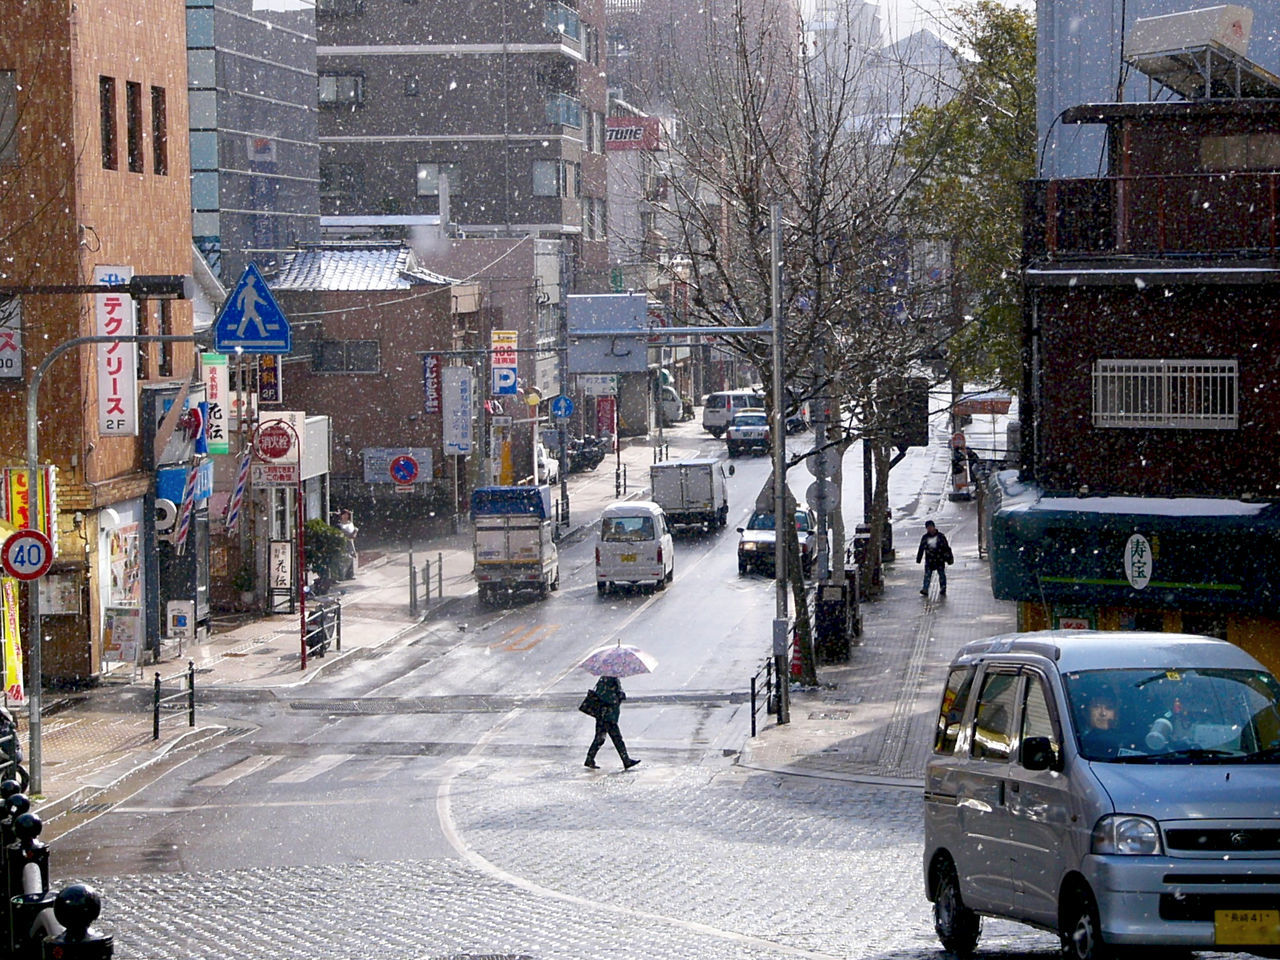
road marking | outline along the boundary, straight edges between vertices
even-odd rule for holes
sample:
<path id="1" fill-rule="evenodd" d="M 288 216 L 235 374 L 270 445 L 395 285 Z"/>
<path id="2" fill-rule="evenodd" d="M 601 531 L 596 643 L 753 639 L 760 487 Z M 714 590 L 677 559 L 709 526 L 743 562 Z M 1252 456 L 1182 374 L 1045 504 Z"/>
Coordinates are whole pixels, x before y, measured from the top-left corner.
<path id="1" fill-rule="evenodd" d="M 402 769 L 405 765 L 406 761 L 402 759 L 382 757 L 370 764 L 362 765 L 358 769 L 353 766 L 353 770 L 347 775 L 341 778 L 344 781 L 359 780 L 369 782 L 376 781 Z"/>
<path id="2" fill-rule="evenodd" d="M 301 783 L 320 775 L 343 763 L 354 759 L 354 755 L 348 754 L 325 754 L 303 764 L 291 771 L 271 780 L 270 783 Z"/>
<path id="3" fill-rule="evenodd" d="M 560 624 L 542 624 L 537 626 L 522 628 L 513 628 L 503 635 L 501 639 L 488 645 L 489 649 L 502 649 L 515 652 L 523 652 L 531 649 L 560 628 Z"/>
<path id="4" fill-rule="evenodd" d="M 225 786 L 267 767 L 281 759 L 279 756 L 258 756 L 248 758 L 224 770 L 196 782 L 194 786 L 218 787 Z"/>

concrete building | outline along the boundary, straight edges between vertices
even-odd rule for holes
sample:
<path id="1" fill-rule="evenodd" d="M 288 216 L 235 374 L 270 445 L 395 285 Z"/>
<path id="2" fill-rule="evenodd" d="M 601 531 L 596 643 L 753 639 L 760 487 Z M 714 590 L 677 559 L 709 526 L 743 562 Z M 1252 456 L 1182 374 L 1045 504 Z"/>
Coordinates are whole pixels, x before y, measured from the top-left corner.
<path id="1" fill-rule="evenodd" d="M 316 70 L 315 5 L 311 0 L 187 0 L 187 45 L 194 243 L 224 286 L 233 285 L 251 261 L 269 271 L 296 242 L 319 240 L 319 160 Z"/>
<path id="2" fill-rule="evenodd" d="M 436 216 L 444 234 L 469 237 L 524 237 L 568 241 L 573 248 L 574 272 L 580 284 L 603 283 L 606 275 L 605 93 L 602 1 L 518 3 L 509 0 L 410 2 L 403 0 L 322 0 L 317 6 L 322 212 L 326 217 L 362 216 L 365 230 L 394 240 L 406 237 L 406 226 Z"/>
<path id="3" fill-rule="evenodd" d="M 84 0 L 75 4 L 8 4 L 0 37 L 0 286 L 69 285 L 127 281 L 130 276 L 190 275 L 192 262 L 186 86 L 186 25 L 182 6 L 156 0 L 128 3 Z M 46 681 L 90 682 L 113 660 L 133 667 L 158 633 L 159 572 L 153 514 L 159 457 L 152 447 L 156 423 L 148 423 L 146 398 L 176 389 L 195 366 L 192 344 L 102 345 L 69 353 L 52 364 L 37 397 L 39 460 L 55 472 L 42 489 L 49 500 L 31 496 L 25 472 L 6 471 L 5 516 L 11 524 L 44 527 L 57 548 L 53 569 L 41 584 L 43 619 L 42 672 Z M 26 462 L 23 409 L 34 372 L 51 352 L 74 338 L 105 333 L 191 334 L 191 307 L 177 300 L 139 302 L 124 294 L 88 294 L 26 293 L 9 306 L 3 339 L 7 364 L 0 380 L 0 462 L 11 469 Z M 177 462 L 190 465 L 190 449 L 178 451 Z"/>

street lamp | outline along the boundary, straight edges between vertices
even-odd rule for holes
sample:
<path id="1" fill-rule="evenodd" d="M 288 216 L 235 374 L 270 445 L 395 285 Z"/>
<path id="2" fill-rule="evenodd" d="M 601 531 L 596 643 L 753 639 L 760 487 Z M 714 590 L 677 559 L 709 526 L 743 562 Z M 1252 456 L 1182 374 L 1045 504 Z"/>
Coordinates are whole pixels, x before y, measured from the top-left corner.
<path id="1" fill-rule="evenodd" d="M 120 284 L 89 284 L 0 286 L 0 295 L 63 295 L 125 293 L 137 300 L 156 299 L 190 299 L 194 291 L 192 277 L 184 275 L 142 275 Z M 59 356 L 77 346 L 99 343 L 199 342 L 195 335 L 134 334 L 78 337 L 55 346 L 39 365 L 27 387 L 26 406 L 26 446 L 28 483 L 34 482 L 38 469 L 37 407 L 39 387 L 47 371 Z M 28 615 L 32 681 L 29 701 L 30 785 L 32 792 L 38 794 L 41 789 L 42 752 L 41 747 L 41 717 L 42 647 L 40 603 L 40 579 L 31 580 L 28 590 Z"/>

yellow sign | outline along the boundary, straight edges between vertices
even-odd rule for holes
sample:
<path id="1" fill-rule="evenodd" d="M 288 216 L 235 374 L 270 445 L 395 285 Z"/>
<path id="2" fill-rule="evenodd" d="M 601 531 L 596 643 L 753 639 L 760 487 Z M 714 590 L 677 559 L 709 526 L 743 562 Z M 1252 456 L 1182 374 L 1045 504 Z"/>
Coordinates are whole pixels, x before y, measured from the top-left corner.
<path id="1" fill-rule="evenodd" d="M 15 578 L 0 578 L 0 631 L 3 635 L 4 661 L 4 686 L 6 698 L 12 703 L 22 703 L 26 701 L 23 679 L 23 664 L 20 640 L 18 582 Z"/>

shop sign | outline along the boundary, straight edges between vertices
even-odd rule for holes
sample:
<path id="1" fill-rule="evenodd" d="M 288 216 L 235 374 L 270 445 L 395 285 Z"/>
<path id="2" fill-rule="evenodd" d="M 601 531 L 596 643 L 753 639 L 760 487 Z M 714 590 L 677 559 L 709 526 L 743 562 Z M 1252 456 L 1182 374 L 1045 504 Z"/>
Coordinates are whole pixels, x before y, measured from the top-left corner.
<path id="1" fill-rule="evenodd" d="M 98 431 L 101 436 L 134 436 L 138 435 L 137 384 L 137 343 L 99 343 L 97 353 Z M 131 297 L 123 293 L 95 294 L 95 334 L 99 336 L 131 336 L 137 333 L 135 304 Z M 126 284 L 133 276 L 133 268 L 121 266 L 96 266 L 92 278 L 95 284 Z"/>
<path id="2" fill-rule="evenodd" d="M 9 378 L 22 378 L 24 373 L 22 345 L 21 297 L 0 296 L 0 379 Z"/>
<path id="3" fill-rule="evenodd" d="M 445 456 L 470 455 L 473 447 L 472 413 L 474 393 L 474 383 L 472 371 L 468 367 L 451 366 L 444 368 L 442 376 L 442 431 Z"/>
<path id="4" fill-rule="evenodd" d="M 1153 565 L 1153 554 L 1150 542 L 1141 534 L 1133 534 L 1127 542 L 1124 551 L 1124 567 L 1126 578 L 1131 586 L 1136 590 L 1143 590 L 1151 581 Z"/>
<path id="5" fill-rule="evenodd" d="M 0 515 L 12 526 L 22 529 L 35 529 L 50 537 L 56 557 L 57 553 L 57 538 L 53 535 L 54 522 L 57 512 L 55 466 L 38 467 L 34 496 L 29 483 L 26 468 L 0 468 L 0 484 L 3 501 L 0 505 Z"/>
<path id="6" fill-rule="evenodd" d="M 660 130 L 659 119 L 655 117 L 610 117 L 606 119 L 605 144 L 606 150 L 647 150 L 651 151 L 660 149 Z"/>
<path id="7" fill-rule="evenodd" d="M 205 428 L 209 454 L 229 454 L 229 379 L 227 355 L 216 353 L 203 353 L 202 359 L 207 410 Z"/>
<path id="8" fill-rule="evenodd" d="M 424 412 L 428 414 L 436 414 L 441 412 L 442 396 L 441 370 L 442 360 L 441 354 L 427 354 L 423 358 Z"/>
<path id="9" fill-rule="evenodd" d="M 273 354 L 263 354 L 258 357 L 258 397 L 261 402 L 275 404 L 282 402 L 282 390 L 280 364 L 280 356 Z"/>

